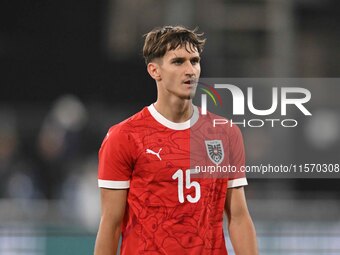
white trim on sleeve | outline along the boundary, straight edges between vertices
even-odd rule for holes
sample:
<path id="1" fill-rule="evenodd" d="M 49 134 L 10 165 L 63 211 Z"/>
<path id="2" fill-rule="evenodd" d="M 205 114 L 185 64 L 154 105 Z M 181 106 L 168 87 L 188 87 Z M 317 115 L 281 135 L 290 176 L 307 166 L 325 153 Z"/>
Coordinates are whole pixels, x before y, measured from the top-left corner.
<path id="1" fill-rule="evenodd" d="M 237 187 L 244 186 L 248 185 L 247 179 L 244 177 L 245 178 L 240 178 L 232 180 L 229 180 L 228 183 L 228 188 L 233 188 Z"/>
<path id="2" fill-rule="evenodd" d="M 117 189 L 128 189 L 130 186 L 130 182 L 129 180 L 125 181 L 116 181 L 104 180 L 98 179 L 98 186 L 102 188 Z"/>

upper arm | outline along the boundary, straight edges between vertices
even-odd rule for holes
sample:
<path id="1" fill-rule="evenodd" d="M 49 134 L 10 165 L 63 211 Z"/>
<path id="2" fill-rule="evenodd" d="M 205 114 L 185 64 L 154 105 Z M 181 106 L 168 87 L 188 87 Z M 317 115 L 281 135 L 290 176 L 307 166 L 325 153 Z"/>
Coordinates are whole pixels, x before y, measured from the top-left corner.
<path id="1" fill-rule="evenodd" d="M 101 188 L 101 196 L 102 220 L 105 220 L 107 224 L 114 226 L 120 226 L 124 216 L 126 205 L 127 193 L 127 189 L 121 189 L 117 190 L 111 189 Z"/>
<path id="2" fill-rule="evenodd" d="M 95 250 L 94 254 L 99 255 L 109 255 L 116 254 L 121 230 L 121 225 L 124 217 L 126 204 L 127 190 L 122 189 L 118 190 L 101 188 L 101 201 L 102 213 L 96 241 Z"/>
<path id="3" fill-rule="evenodd" d="M 226 203 L 225 207 L 227 212 L 228 220 L 228 228 L 230 239 L 236 254 L 253 255 L 258 254 L 258 248 L 256 238 L 256 232 L 251 218 L 248 210 L 243 187 L 238 188 L 234 188 L 228 189 L 228 194 L 226 199 Z"/>
<path id="4" fill-rule="evenodd" d="M 244 189 L 243 187 L 238 187 L 236 188 L 232 188 L 228 189 L 226 201 L 225 206 L 225 210 L 229 221 L 232 219 L 238 220 L 236 219 L 243 218 L 241 217 L 249 214 L 245 196 Z"/>

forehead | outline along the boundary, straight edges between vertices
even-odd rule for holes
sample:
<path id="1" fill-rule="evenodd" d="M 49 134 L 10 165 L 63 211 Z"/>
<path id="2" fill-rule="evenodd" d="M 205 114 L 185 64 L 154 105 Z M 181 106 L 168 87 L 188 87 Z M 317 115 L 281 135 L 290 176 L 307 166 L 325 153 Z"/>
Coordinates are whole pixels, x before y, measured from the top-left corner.
<path id="1" fill-rule="evenodd" d="M 197 48 L 192 45 L 187 44 L 187 45 L 178 46 L 177 48 L 172 50 L 168 50 L 164 56 L 162 57 L 167 58 L 172 58 L 177 57 L 186 58 L 199 57 L 200 55 L 197 49 Z"/>

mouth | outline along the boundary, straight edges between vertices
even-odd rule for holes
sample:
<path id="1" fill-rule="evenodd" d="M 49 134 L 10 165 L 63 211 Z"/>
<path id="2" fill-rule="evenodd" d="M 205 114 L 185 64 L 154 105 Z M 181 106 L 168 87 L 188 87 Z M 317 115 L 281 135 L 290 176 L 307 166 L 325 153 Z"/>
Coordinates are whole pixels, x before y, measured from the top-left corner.
<path id="1" fill-rule="evenodd" d="M 190 80 L 186 80 L 185 79 L 184 84 L 195 86 L 197 85 L 197 80 L 195 79 L 188 79 Z"/>

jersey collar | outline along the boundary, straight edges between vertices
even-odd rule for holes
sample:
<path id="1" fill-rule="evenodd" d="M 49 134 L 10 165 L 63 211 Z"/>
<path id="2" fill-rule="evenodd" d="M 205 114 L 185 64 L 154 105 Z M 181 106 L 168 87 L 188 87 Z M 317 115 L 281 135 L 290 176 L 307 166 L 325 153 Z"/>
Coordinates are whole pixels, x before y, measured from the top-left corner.
<path id="1" fill-rule="evenodd" d="M 179 123 L 173 122 L 167 119 L 157 111 L 153 104 L 151 104 L 151 105 L 147 107 L 150 113 L 154 118 L 156 121 L 165 126 L 168 128 L 175 130 L 184 130 L 189 128 L 193 126 L 197 121 L 199 117 L 199 111 L 197 107 L 198 106 L 193 105 L 193 109 L 194 111 L 192 117 L 188 120 L 184 122 Z"/>

